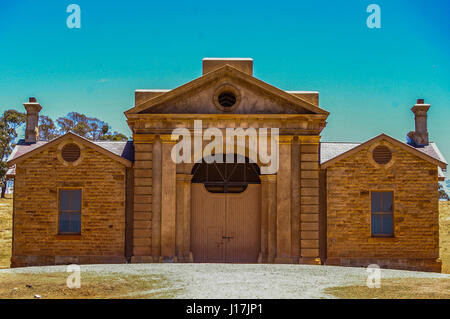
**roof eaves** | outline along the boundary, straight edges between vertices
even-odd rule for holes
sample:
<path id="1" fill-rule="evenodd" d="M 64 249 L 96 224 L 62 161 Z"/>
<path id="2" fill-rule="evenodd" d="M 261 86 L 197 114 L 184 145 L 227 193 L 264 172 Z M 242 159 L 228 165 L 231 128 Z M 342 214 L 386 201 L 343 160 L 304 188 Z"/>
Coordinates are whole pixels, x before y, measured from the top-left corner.
<path id="1" fill-rule="evenodd" d="M 121 156 L 116 154 L 92 141 L 89 140 L 71 131 L 70 131 L 65 134 L 58 137 L 31 150 L 17 157 L 7 161 L 7 166 L 11 166 L 22 160 L 27 158 L 43 148 L 51 147 L 52 145 L 57 143 L 58 140 L 61 140 L 72 136 L 79 139 L 84 143 L 92 147 L 98 151 L 101 149 L 106 152 L 109 157 L 120 162 L 124 165 L 130 167 L 132 166 L 132 162 L 129 160 Z"/>
<path id="2" fill-rule="evenodd" d="M 433 142 L 429 144 L 431 145 L 431 146 L 438 156 L 443 163 L 448 164 L 448 163 L 443 155 L 440 151 L 436 144 Z"/>
<path id="3" fill-rule="evenodd" d="M 408 144 L 402 142 L 384 133 L 382 133 L 373 138 L 335 157 L 324 162 L 320 165 L 322 169 L 324 169 L 336 162 L 340 160 L 340 158 L 349 156 L 360 149 L 375 142 L 379 140 L 385 139 L 400 146 L 401 147 L 412 152 L 416 152 L 416 155 L 426 160 L 431 161 L 440 167 L 444 169 L 447 165 L 447 163 L 442 161 L 416 149 L 416 148 Z"/>

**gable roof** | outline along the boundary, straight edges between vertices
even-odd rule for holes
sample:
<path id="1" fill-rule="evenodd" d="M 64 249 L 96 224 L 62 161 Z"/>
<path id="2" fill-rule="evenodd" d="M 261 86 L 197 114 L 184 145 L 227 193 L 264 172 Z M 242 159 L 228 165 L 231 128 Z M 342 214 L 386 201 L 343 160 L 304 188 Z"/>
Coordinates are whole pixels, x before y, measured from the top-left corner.
<path id="1" fill-rule="evenodd" d="M 301 98 L 273 86 L 233 67 L 227 64 L 211 72 L 205 74 L 200 77 L 169 91 L 165 92 L 150 99 L 124 112 L 126 115 L 139 113 L 153 107 L 183 95 L 190 91 L 195 89 L 222 76 L 228 76 L 240 79 L 246 82 L 256 86 L 286 101 L 299 108 L 305 109 L 315 114 L 323 114 L 327 115 L 330 113 Z"/>
<path id="2" fill-rule="evenodd" d="M 7 161 L 8 166 L 10 167 L 34 155 L 60 143 L 68 138 L 72 138 L 78 141 L 82 144 L 99 152 L 107 156 L 112 159 L 121 163 L 127 167 L 131 167 L 134 157 L 134 149 L 132 141 L 121 142 L 103 141 L 91 141 L 72 132 L 69 132 L 48 142 L 44 141 L 39 141 L 35 143 L 27 143 L 22 140 L 20 140 L 9 157 Z"/>
<path id="3" fill-rule="evenodd" d="M 383 133 L 363 143 L 332 143 L 322 142 L 320 148 L 320 160 L 321 168 L 325 169 L 335 163 L 356 153 L 368 146 L 381 140 L 385 140 L 401 148 L 406 151 L 438 166 L 441 170 L 445 170 L 447 166 L 447 162 L 438 149 L 434 142 L 424 147 L 414 147 L 408 144 L 402 142 Z"/>

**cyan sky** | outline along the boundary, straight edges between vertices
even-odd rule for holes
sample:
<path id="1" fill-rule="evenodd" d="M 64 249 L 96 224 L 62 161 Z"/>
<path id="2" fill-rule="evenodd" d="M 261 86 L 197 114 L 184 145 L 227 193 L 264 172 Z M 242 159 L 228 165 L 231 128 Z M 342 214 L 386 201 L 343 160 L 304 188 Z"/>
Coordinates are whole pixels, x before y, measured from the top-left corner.
<path id="1" fill-rule="evenodd" d="M 167 89 L 176 87 L 201 75 L 201 58 L 206 57 L 253 57 L 255 67 L 254 76 L 285 90 L 315 90 L 320 92 L 320 105 L 331 113 L 322 137 L 326 141 L 364 141 L 382 132 L 404 141 L 407 132 L 414 129 L 413 113 L 409 109 L 419 97 L 432 105 L 429 115 L 429 129 L 431 140 L 437 142 L 444 155 L 450 161 L 450 0 L 414 0 L 269 1 L 121 1 L 86 0 L 24 1 L 0 0 L 0 111 L 10 108 L 23 109 L 22 103 L 30 96 L 36 96 L 43 107 L 42 113 L 54 118 L 76 111 L 100 118 L 110 123 L 113 129 L 130 135 L 123 112 L 133 106 L 134 89 Z M 370 29 L 366 27 L 367 5 L 375 3 L 381 7 L 381 29 Z M 68 29 L 66 8 L 71 2 L 81 6 L 81 29 Z"/>

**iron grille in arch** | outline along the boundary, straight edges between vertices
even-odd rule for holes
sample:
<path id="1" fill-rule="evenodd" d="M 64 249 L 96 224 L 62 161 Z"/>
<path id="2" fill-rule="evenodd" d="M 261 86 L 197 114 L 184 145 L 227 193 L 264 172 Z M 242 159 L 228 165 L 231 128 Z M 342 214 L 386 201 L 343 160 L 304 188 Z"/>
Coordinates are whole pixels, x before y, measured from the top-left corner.
<path id="1" fill-rule="evenodd" d="M 232 162 L 226 162 L 226 156 L 223 154 L 223 163 L 208 163 L 203 159 L 201 163 L 196 163 L 192 170 L 192 183 L 203 183 L 208 191 L 214 193 L 239 193 L 245 191 L 248 184 L 260 184 L 260 170 L 257 164 L 253 162 L 250 162 L 248 158 L 242 156 L 238 156 L 235 154 Z M 238 158 L 240 159 L 240 163 L 238 163 Z"/>

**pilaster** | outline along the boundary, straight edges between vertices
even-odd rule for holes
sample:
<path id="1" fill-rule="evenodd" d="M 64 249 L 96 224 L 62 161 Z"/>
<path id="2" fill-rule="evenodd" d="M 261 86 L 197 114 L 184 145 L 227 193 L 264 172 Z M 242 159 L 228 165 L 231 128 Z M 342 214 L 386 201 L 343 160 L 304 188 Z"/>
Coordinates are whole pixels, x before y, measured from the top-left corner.
<path id="1" fill-rule="evenodd" d="M 131 260 L 133 262 L 152 262 L 153 258 L 151 257 L 152 251 L 152 195 L 153 178 L 152 174 L 153 162 L 153 144 L 156 136 L 148 134 L 135 134 L 133 138 L 135 151 L 134 174 L 134 187 L 133 206 L 134 210 L 133 219 L 133 254 Z"/>
<path id="2" fill-rule="evenodd" d="M 160 259 L 164 262 L 176 262 L 176 221 L 176 164 L 171 157 L 171 150 L 177 141 L 172 139 L 172 135 L 160 135 L 162 160 L 161 167 L 161 255 Z"/>
<path id="3" fill-rule="evenodd" d="M 300 148 L 300 161 L 301 165 L 300 174 L 300 203 L 301 209 L 300 222 L 301 254 L 300 263 L 315 264 L 320 263 L 319 252 L 319 156 L 320 136 L 299 136 Z"/>
<path id="4" fill-rule="evenodd" d="M 276 257 L 274 261 L 276 263 L 292 263 L 291 231 L 291 152 L 293 136 L 278 136 L 279 159 L 278 157 L 279 168 L 277 174 L 277 250 Z"/>

